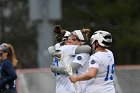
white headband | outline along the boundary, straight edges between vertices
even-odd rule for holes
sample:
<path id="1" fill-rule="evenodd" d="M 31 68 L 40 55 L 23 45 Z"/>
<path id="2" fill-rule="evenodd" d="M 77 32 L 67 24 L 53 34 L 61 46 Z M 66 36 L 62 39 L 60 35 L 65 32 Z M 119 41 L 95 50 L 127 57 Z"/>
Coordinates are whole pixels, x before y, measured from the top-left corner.
<path id="1" fill-rule="evenodd" d="M 80 40 L 85 40 L 80 30 L 75 30 L 72 32 L 75 32 Z"/>

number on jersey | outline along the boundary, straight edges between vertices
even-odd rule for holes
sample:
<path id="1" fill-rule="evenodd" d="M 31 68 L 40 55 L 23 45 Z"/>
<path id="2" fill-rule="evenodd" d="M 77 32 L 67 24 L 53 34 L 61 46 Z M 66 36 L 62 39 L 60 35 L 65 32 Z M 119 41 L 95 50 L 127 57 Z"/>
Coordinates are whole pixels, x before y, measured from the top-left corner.
<path id="1" fill-rule="evenodd" d="M 53 65 L 58 67 L 59 63 L 57 62 L 59 62 L 57 58 L 54 58 L 53 63 Z M 61 74 L 57 72 L 53 74 L 55 74 L 55 76 L 56 76 Z"/>
<path id="2" fill-rule="evenodd" d="M 109 80 L 113 80 L 114 70 L 114 64 L 110 65 L 107 66 L 107 71 L 105 81 Z"/>

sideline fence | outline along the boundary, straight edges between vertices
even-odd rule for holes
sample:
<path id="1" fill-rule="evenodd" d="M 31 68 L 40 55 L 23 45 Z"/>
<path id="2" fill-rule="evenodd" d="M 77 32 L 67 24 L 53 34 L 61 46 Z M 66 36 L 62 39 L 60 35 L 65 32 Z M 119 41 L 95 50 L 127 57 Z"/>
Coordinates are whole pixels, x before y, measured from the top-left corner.
<path id="1" fill-rule="evenodd" d="M 115 83 L 117 91 L 119 92 L 117 93 L 140 93 L 140 65 L 129 65 L 125 66 L 117 66 L 115 67 L 116 77 L 115 82 L 117 83 Z"/>
<path id="2" fill-rule="evenodd" d="M 17 81 L 16 82 L 16 83 L 17 87 L 16 85 L 17 91 L 19 93 L 55 93 L 55 78 L 53 74 L 50 70 L 49 68 L 42 68 L 38 69 L 18 69 L 16 70 L 18 77 Z"/>
<path id="3" fill-rule="evenodd" d="M 40 68 L 38 69 L 18 69 L 16 70 L 18 77 L 17 82 L 16 80 L 17 87 L 16 85 L 18 93 L 55 93 L 55 77 L 53 73 L 51 72 L 49 68 Z M 115 85 L 117 93 L 140 93 L 140 65 L 129 65 L 125 66 L 115 66 Z"/>

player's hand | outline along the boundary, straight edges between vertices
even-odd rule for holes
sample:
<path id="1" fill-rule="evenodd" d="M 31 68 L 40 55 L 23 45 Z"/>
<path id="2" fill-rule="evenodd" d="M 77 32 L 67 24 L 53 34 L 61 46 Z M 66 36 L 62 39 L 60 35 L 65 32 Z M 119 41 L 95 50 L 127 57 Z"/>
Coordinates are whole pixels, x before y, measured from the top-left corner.
<path id="1" fill-rule="evenodd" d="M 78 81 L 78 76 L 74 75 L 71 75 L 69 78 L 72 83 L 74 83 Z"/>
<path id="2" fill-rule="evenodd" d="M 56 72 L 56 67 L 52 65 L 51 64 L 50 68 L 52 72 Z"/>
<path id="3" fill-rule="evenodd" d="M 48 51 L 52 56 L 55 52 L 55 47 L 54 46 L 50 46 L 48 49 Z"/>

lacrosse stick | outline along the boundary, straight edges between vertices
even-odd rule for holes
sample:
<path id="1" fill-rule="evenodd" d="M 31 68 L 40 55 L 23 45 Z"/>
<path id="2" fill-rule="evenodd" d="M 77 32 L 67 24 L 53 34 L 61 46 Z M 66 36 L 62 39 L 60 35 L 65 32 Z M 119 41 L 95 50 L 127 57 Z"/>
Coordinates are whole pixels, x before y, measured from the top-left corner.
<path id="1" fill-rule="evenodd" d="M 62 65 L 63 65 L 65 70 L 69 75 L 73 75 L 73 73 L 72 69 L 70 65 L 66 63 L 67 61 L 67 57 L 68 57 L 66 53 L 64 52 L 62 52 L 60 61 Z M 76 84 L 77 83 L 73 83 L 73 85 L 75 89 L 75 93 L 80 93 Z"/>

